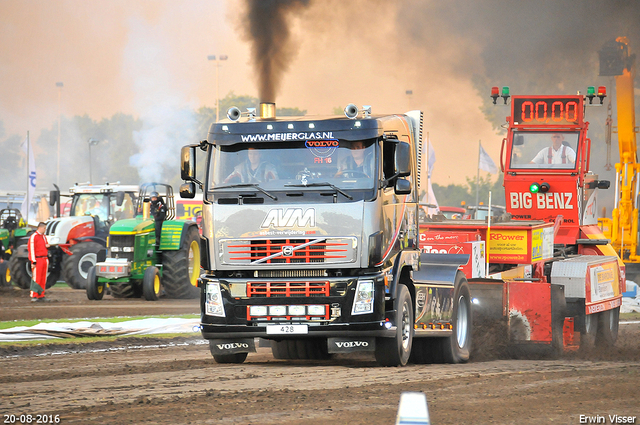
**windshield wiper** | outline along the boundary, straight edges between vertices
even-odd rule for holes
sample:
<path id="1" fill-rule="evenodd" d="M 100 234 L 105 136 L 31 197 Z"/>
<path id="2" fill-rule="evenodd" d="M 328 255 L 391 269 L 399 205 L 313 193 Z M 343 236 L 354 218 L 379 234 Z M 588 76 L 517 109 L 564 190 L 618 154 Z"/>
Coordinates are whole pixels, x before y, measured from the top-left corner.
<path id="1" fill-rule="evenodd" d="M 272 199 L 276 201 L 277 201 L 278 198 L 274 195 L 265 190 L 255 183 L 246 183 L 242 184 L 235 184 L 223 186 L 218 186 L 213 188 L 212 190 L 214 191 L 219 189 L 238 188 L 254 188 L 258 190 Z"/>
<path id="2" fill-rule="evenodd" d="M 283 186 L 288 187 L 321 187 L 326 186 L 330 187 L 336 191 L 350 200 L 353 200 L 353 197 L 336 186 L 328 182 L 317 182 L 319 183 L 299 184 L 286 184 Z"/>

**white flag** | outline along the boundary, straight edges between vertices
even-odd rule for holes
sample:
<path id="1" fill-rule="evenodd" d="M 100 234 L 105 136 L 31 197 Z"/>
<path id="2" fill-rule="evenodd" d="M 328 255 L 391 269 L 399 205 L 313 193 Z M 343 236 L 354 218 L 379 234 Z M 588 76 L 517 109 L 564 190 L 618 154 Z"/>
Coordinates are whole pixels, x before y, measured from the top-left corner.
<path id="1" fill-rule="evenodd" d="M 425 158 L 427 158 L 428 166 L 428 171 L 427 175 L 430 177 L 432 173 L 434 165 L 436 161 L 435 151 L 434 150 L 432 145 L 429 140 L 424 146 L 423 151 L 424 149 L 423 156 Z"/>
<path id="2" fill-rule="evenodd" d="M 479 157 L 478 168 L 485 171 L 493 174 L 498 173 L 498 169 L 495 163 L 483 148 L 480 143 L 479 150 Z"/>
<path id="3" fill-rule="evenodd" d="M 35 159 L 32 148 L 29 141 L 28 135 L 22 145 L 22 149 L 28 157 L 28 173 L 29 177 L 28 188 L 26 195 L 21 206 L 21 213 L 24 219 L 24 220 L 28 222 L 28 218 L 29 208 L 31 204 L 33 198 L 35 194 L 36 184 L 36 174 Z"/>
<path id="4" fill-rule="evenodd" d="M 423 203 L 434 205 L 434 207 L 425 207 L 426 212 L 429 216 L 437 213 L 439 207 L 433 189 L 432 184 L 431 177 L 434 167 L 436 160 L 435 151 L 430 141 L 427 141 L 423 149 L 426 152 L 423 152 L 425 158 L 427 158 L 428 165 L 427 180 L 427 189 L 425 195 L 422 200 L 422 204 Z"/>

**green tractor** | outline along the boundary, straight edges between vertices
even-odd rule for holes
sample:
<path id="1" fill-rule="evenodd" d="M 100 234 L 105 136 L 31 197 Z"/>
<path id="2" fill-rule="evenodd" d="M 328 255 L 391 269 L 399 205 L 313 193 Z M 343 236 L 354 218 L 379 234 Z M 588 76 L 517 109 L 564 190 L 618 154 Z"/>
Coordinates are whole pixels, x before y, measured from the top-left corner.
<path id="1" fill-rule="evenodd" d="M 27 234 L 29 230 L 26 226 L 19 209 L 13 208 L 5 208 L 0 210 L 0 245 L 0 257 L 2 257 L 2 262 L 0 262 L 0 286 L 11 286 L 12 283 L 9 265 L 9 260 L 15 247 L 19 245 L 27 242 Z"/>
<path id="2" fill-rule="evenodd" d="M 99 256 L 97 264 L 89 269 L 87 283 L 87 297 L 91 300 L 98 300 L 102 299 L 108 287 L 112 295 L 119 298 L 144 296 L 146 300 L 155 301 L 162 295 L 172 298 L 194 298 L 199 296 L 197 281 L 200 274 L 200 237 L 197 225 L 194 221 L 175 220 L 175 205 L 172 186 L 160 183 L 149 183 L 141 185 L 136 204 L 136 218 L 116 221 L 110 228 L 107 247 L 108 259 L 103 251 Z M 167 208 L 167 216 L 163 222 L 159 244 L 156 244 L 154 219 L 150 215 L 150 196 L 151 192 L 157 192 L 165 201 Z"/>

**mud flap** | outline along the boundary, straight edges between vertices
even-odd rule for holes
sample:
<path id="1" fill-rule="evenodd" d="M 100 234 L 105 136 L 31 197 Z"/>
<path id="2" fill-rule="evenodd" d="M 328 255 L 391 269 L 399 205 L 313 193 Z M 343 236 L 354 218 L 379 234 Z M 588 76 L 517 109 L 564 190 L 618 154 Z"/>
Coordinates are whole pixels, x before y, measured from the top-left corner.
<path id="1" fill-rule="evenodd" d="M 422 283 L 426 284 L 431 283 L 441 284 L 442 283 L 453 285 L 455 281 L 457 271 L 459 267 L 468 263 L 470 256 L 467 254 L 440 254 L 424 253 L 420 255 L 420 270 L 413 272 L 413 280 L 415 284 Z"/>
<path id="2" fill-rule="evenodd" d="M 372 337 L 368 338 L 365 337 L 361 338 L 341 338 L 338 337 L 334 338 L 328 338 L 328 353 L 332 354 L 335 353 L 349 353 L 359 351 L 366 351 L 370 352 L 375 351 L 375 338 Z"/>
<path id="3" fill-rule="evenodd" d="M 223 355 L 241 353 L 256 352 L 255 343 L 254 338 L 247 338 L 243 339 L 213 339 L 209 340 L 210 350 L 213 355 Z"/>

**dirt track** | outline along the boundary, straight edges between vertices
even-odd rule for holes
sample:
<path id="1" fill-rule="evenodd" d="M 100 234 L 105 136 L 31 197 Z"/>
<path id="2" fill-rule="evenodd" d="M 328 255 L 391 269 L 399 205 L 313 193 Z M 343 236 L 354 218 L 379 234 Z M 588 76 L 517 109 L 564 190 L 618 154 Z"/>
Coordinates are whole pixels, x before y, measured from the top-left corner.
<path id="1" fill-rule="evenodd" d="M 19 349 L 4 347 L 0 353 L 0 414 L 59 414 L 63 423 L 284 424 L 319 424 L 328 423 L 393 424 L 402 391 L 423 391 L 427 396 L 432 423 L 437 424 L 533 424 L 546 423 L 579 424 L 581 415 L 601 415 L 610 423 L 607 415 L 636 416 L 635 423 L 640 423 L 640 324 L 621 325 L 618 348 L 606 353 L 569 354 L 558 360 L 511 360 L 493 356 L 486 350 L 481 353 L 484 360 L 462 365 L 412 365 L 402 368 L 378 368 L 371 357 L 360 355 L 339 356 L 329 361 L 275 361 L 268 348 L 260 348 L 241 365 L 216 365 L 200 338 L 133 340 L 129 338 L 107 343 L 75 344 Z M 33 307 L 26 298 L 3 294 L 0 313 L 5 318 L 11 312 L 35 316 L 65 312 L 74 317 L 77 311 L 100 316 L 119 315 L 122 308 L 130 309 L 128 315 L 150 314 L 143 309 L 170 310 L 175 314 L 198 312 L 197 301 L 163 300 L 157 303 L 146 303 L 141 300 L 103 301 L 101 305 L 81 299 L 77 292 L 55 288 L 51 293 L 51 298 L 62 297 L 59 301 Z M 87 307 L 63 308 L 68 303 Z"/>

